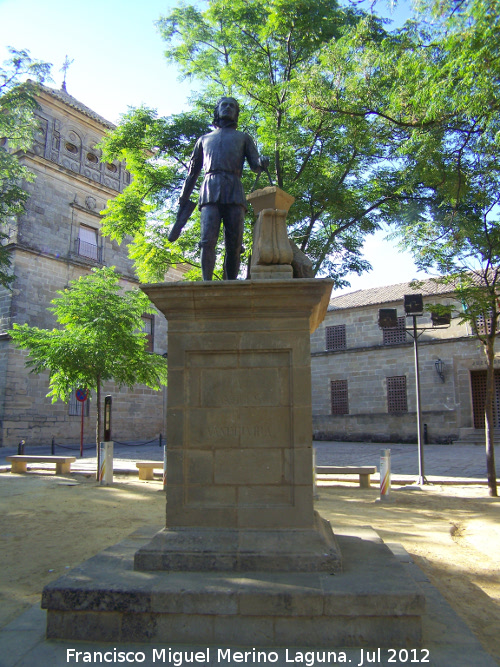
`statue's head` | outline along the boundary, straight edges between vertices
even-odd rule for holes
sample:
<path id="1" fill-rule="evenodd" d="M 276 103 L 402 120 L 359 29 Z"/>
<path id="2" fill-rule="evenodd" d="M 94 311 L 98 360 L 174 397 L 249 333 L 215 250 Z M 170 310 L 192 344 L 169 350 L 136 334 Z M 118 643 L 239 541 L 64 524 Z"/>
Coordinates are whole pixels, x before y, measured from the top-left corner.
<path id="1" fill-rule="evenodd" d="M 222 124 L 226 125 L 231 124 L 237 125 L 239 114 L 239 104 L 233 97 L 222 97 L 217 103 L 214 112 L 213 126 L 217 127 L 221 127 L 221 121 L 226 121 Z"/>

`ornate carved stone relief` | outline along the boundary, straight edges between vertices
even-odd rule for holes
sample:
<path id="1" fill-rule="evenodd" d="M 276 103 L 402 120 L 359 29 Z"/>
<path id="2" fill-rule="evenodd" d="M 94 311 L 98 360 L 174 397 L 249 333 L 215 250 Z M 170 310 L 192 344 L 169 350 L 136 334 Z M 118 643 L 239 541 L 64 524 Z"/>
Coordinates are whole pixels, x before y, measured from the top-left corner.
<path id="1" fill-rule="evenodd" d="M 48 121 L 38 115 L 37 120 L 37 128 L 34 135 L 34 141 L 33 150 L 36 155 L 44 155 L 47 140 L 48 130 Z"/>

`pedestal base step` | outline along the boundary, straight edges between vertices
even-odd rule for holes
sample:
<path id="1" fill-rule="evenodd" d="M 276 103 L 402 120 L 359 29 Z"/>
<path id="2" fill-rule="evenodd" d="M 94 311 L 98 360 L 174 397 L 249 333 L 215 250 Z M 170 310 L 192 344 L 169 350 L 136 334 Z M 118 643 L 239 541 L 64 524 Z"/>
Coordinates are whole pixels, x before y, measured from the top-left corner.
<path id="1" fill-rule="evenodd" d="M 310 529 L 278 529 L 268 530 L 250 529 L 246 530 L 207 528 L 164 529 L 156 534 L 151 542 L 137 550 L 134 559 L 134 569 L 144 571 L 247 572 L 252 571 L 279 572 L 327 572 L 332 573 L 341 571 L 341 554 L 329 522 L 314 513 L 314 527 Z"/>
<path id="2" fill-rule="evenodd" d="M 241 573 L 203 572 L 141 572 L 133 570 L 133 556 L 140 546 L 152 539 L 151 531 L 139 531 L 126 540 L 102 552 L 46 587 L 43 592 L 42 607 L 47 609 L 47 638 L 95 641 L 178 643 L 232 646 L 386 646 L 395 647 L 418 646 L 421 640 L 425 597 L 398 561 L 372 530 L 339 536 L 345 570 L 337 575 L 321 572 L 310 573 L 262 572 Z"/>

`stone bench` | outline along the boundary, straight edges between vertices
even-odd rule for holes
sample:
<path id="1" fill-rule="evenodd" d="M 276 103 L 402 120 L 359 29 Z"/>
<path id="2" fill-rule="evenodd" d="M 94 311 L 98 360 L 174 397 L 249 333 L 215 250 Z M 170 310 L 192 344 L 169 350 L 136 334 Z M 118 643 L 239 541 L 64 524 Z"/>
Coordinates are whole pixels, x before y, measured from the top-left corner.
<path id="1" fill-rule="evenodd" d="M 163 461 L 139 461 L 135 463 L 139 471 L 139 479 L 144 480 L 154 480 L 154 469 L 159 469 L 163 470 Z"/>
<path id="2" fill-rule="evenodd" d="M 6 457 L 6 460 L 11 462 L 11 473 L 23 474 L 27 472 L 27 463 L 55 463 L 56 467 L 56 475 L 66 474 L 70 473 L 71 463 L 76 461 L 76 457 L 70 456 L 57 456 L 47 455 L 43 456 L 37 455 L 14 455 Z"/>
<path id="3" fill-rule="evenodd" d="M 370 488 L 370 476 L 378 471 L 377 470 L 376 466 L 316 466 L 316 475 L 359 475 L 359 483 L 361 488 Z"/>

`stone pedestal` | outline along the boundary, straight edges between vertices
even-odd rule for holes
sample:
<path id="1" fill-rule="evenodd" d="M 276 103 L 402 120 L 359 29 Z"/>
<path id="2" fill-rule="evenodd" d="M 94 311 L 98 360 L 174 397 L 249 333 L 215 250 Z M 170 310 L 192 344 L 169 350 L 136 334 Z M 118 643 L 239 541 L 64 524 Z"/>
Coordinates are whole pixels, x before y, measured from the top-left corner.
<path id="1" fill-rule="evenodd" d="M 143 288 L 169 322 L 169 382 L 167 448 L 167 526 L 154 535 L 146 528 L 81 565 L 44 588 L 42 606 L 47 609 L 47 637 L 54 639 L 121 642 L 150 642 L 247 647 L 412 647 L 420 645 L 425 600 L 419 588 L 381 540 L 369 530 L 339 536 L 343 561 L 330 525 L 313 511 L 310 353 L 309 335 L 324 318 L 331 287 L 331 280 L 286 280 L 161 284 Z"/>
<path id="2" fill-rule="evenodd" d="M 340 557 L 330 525 L 315 514 L 313 507 L 311 385 L 309 336 L 324 318 L 332 285 L 331 280 L 272 280 L 149 285 L 142 288 L 169 321 L 169 395 L 167 415 L 167 527 L 135 555 L 135 570 L 231 571 L 339 571 Z"/>

